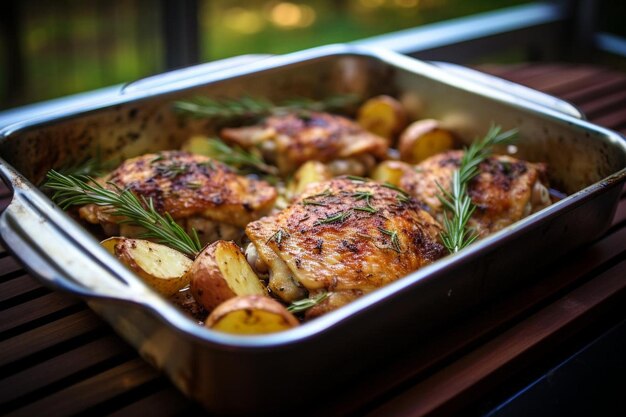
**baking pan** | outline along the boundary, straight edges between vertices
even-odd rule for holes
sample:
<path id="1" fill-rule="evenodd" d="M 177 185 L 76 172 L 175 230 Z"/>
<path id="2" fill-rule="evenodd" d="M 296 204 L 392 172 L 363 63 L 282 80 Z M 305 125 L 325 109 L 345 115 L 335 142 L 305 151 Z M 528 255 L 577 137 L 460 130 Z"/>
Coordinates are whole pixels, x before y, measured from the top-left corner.
<path id="1" fill-rule="evenodd" d="M 102 101 L 84 103 L 14 124 L 0 131 L 0 174 L 14 191 L 13 201 L 0 217 L 0 235 L 8 249 L 24 263 L 29 271 L 47 285 L 82 297 L 150 362 L 165 372 L 179 389 L 214 412 L 232 414 L 310 413 L 348 392 L 357 380 L 363 382 L 418 344 L 429 332 L 499 294 L 531 280 L 537 268 L 577 246 L 595 239 L 609 227 L 626 175 L 626 145 L 621 135 L 586 122 L 575 108 L 555 98 L 443 64 L 433 65 L 387 51 L 337 45 L 281 56 L 247 60 L 246 65 L 226 65 L 210 71 L 193 69 L 137 83 Z M 222 97 L 246 94 L 279 100 L 293 96 L 320 97 L 335 93 L 356 93 L 364 97 L 380 94 L 412 94 L 421 107 L 421 116 L 445 121 L 463 139 L 483 135 L 492 123 L 519 130 L 518 157 L 548 163 L 551 184 L 569 195 L 555 204 L 503 230 L 322 317 L 286 332 L 256 336 L 237 336 L 204 329 L 151 290 L 102 248 L 97 240 L 35 188 L 49 170 L 97 154 L 105 158 L 125 158 L 148 152 L 178 147 L 190 134 L 210 132 L 216 128 L 210 121 L 179 119 L 171 110 L 172 100 L 203 94 Z"/>

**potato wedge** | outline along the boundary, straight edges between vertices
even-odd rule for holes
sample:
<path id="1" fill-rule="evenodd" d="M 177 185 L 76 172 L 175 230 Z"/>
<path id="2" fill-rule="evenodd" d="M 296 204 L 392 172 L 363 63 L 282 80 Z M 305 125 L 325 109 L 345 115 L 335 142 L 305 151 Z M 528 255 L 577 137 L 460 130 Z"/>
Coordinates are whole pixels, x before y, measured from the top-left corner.
<path id="1" fill-rule="evenodd" d="M 192 261 L 183 254 L 173 249 L 163 245 L 140 239 L 133 239 L 122 237 L 112 237 L 100 243 L 132 271 L 142 278 L 145 282 L 164 296 L 171 296 L 189 284 L 189 278 L 185 275 L 192 265 Z"/>
<path id="2" fill-rule="evenodd" d="M 387 139 L 392 143 L 397 135 L 403 130 L 407 123 L 407 115 L 401 103 L 395 99 L 389 96 L 381 95 L 368 100 L 359 108 L 357 120 L 362 127 L 371 132 Z"/>
<path id="3" fill-rule="evenodd" d="M 287 330 L 300 324 L 298 320 L 281 304 L 277 301 L 267 296 L 251 295 L 232 298 L 219 305 L 209 316 L 205 322 L 205 326 L 212 329 L 224 332 L 236 334 L 261 334 L 270 333 Z"/>
<path id="4" fill-rule="evenodd" d="M 207 156 L 211 156 L 213 151 L 210 145 L 205 136 L 197 135 L 199 136 L 193 136 L 186 140 L 181 147 L 181 150 L 195 154 Z"/>
<path id="5" fill-rule="evenodd" d="M 296 196 L 299 194 L 310 184 L 327 180 L 332 179 L 332 174 L 326 165 L 318 161 L 308 161 L 299 168 L 295 173 L 292 179 L 290 180 L 287 188 L 290 196 Z"/>
<path id="6" fill-rule="evenodd" d="M 372 174 L 372 179 L 378 182 L 383 183 L 389 183 L 399 187 L 400 181 L 405 172 L 412 170 L 412 167 L 404 162 L 387 160 L 380 163 L 375 169 Z"/>
<path id="7" fill-rule="evenodd" d="M 240 248 L 233 242 L 219 240 L 208 246 L 200 253 L 187 273 L 187 278 L 190 282 L 191 291 L 196 301 L 204 307 L 207 311 L 211 311 L 223 302 L 233 297 L 247 295 L 265 295 L 267 292 L 263 284 L 248 263 Z"/>
<path id="8" fill-rule="evenodd" d="M 433 155 L 452 149 L 456 146 L 456 140 L 453 134 L 448 130 L 442 127 L 438 120 L 430 119 L 424 119 L 413 123 L 406 128 L 401 134 L 398 145 L 401 160 L 412 164 L 416 164 Z"/>

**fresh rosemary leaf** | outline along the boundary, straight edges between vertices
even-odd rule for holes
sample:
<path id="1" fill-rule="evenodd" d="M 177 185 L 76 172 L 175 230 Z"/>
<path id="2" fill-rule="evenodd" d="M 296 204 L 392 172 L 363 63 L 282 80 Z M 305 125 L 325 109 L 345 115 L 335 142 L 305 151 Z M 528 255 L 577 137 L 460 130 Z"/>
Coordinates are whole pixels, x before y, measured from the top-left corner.
<path id="1" fill-rule="evenodd" d="M 295 301 L 289 306 L 288 305 L 287 310 L 293 313 L 297 313 L 305 311 L 314 306 L 318 304 L 324 300 L 329 296 L 329 292 L 322 292 L 313 298 L 308 298 Z"/>
<path id="2" fill-rule="evenodd" d="M 307 205 L 322 206 L 326 206 L 326 204 L 321 202 L 313 201 L 313 199 L 320 197 L 328 197 L 333 195 L 331 191 L 328 189 L 324 191 L 324 192 L 309 196 L 302 200 L 301 204 L 307 206 Z"/>
<path id="3" fill-rule="evenodd" d="M 410 202 L 410 197 L 402 193 L 398 193 L 396 196 L 396 198 L 398 202 L 399 205 Z"/>
<path id="4" fill-rule="evenodd" d="M 409 194 L 407 192 L 400 188 L 388 182 L 386 182 L 381 185 L 384 187 L 396 191 L 406 197 L 409 197 Z"/>
<path id="5" fill-rule="evenodd" d="M 236 99 L 225 98 L 221 99 L 213 99 L 205 97 L 197 97 L 193 99 L 174 102 L 174 109 L 183 114 L 193 117 L 226 120 L 259 118 L 290 113 L 297 111 L 327 111 L 340 110 L 354 105 L 360 101 L 359 96 L 352 94 L 330 96 L 320 100 L 314 100 L 303 98 L 294 98 L 278 102 L 274 102 L 267 99 L 246 96 Z"/>
<path id="6" fill-rule="evenodd" d="M 377 209 L 371 206 L 356 206 L 358 207 L 353 207 L 353 210 L 362 211 L 370 213 L 377 213 L 378 211 Z"/>
<path id="7" fill-rule="evenodd" d="M 325 224 L 340 223 L 342 223 L 353 214 L 350 210 L 346 210 L 348 211 L 339 212 L 333 215 L 327 217 L 323 219 L 317 220 L 314 224 L 314 226 Z"/>
<path id="8" fill-rule="evenodd" d="M 77 177 L 99 177 L 114 169 L 120 162 L 116 160 L 104 161 L 98 156 L 84 159 L 81 163 L 69 164 L 63 167 L 62 167 L 57 171 L 65 175 L 71 175 Z"/>
<path id="9" fill-rule="evenodd" d="M 283 239 L 286 238 L 290 237 L 290 234 L 286 231 L 281 228 L 282 229 L 278 229 L 267 241 L 266 244 L 273 240 L 279 245 L 280 245 Z"/>
<path id="10" fill-rule="evenodd" d="M 355 210 L 364 211 L 371 213 L 376 213 L 378 210 L 371 205 L 371 198 L 373 197 L 373 193 L 370 191 L 357 191 L 351 195 L 357 200 L 365 200 L 366 206 L 362 207 L 354 207 Z"/>
<path id="11" fill-rule="evenodd" d="M 179 175 L 187 173 L 190 167 L 186 164 L 178 162 L 172 162 L 165 164 L 156 164 L 154 167 L 155 171 L 160 175 L 165 178 L 171 179 L 176 177 Z"/>
<path id="12" fill-rule="evenodd" d="M 309 199 L 305 199 L 303 200 L 302 200 L 301 204 L 305 206 L 309 205 L 318 206 L 326 206 L 326 204 L 325 203 L 313 201 Z"/>
<path id="13" fill-rule="evenodd" d="M 358 182 L 366 182 L 370 179 L 359 176 L 349 175 L 345 177 L 353 181 Z"/>
<path id="14" fill-rule="evenodd" d="M 209 145 L 209 156 L 223 163 L 233 167 L 240 171 L 247 170 L 272 176 L 278 175 L 278 169 L 265 163 L 261 157 L 252 153 L 235 146 L 231 147 L 218 139 L 208 137 L 207 141 Z"/>
<path id="15" fill-rule="evenodd" d="M 502 132 L 500 127 L 492 126 L 485 137 L 473 143 L 465 152 L 461 160 L 460 167 L 453 172 L 451 190 L 446 190 L 437 182 L 437 186 L 440 191 L 438 197 L 446 212 L 443 218 L 443 230 L 440 235 L 443 243 L 450 253 L 455 253 L 474 242 L 479 236 L 467 225 L 475 208 L 467 192 L 468 182 L 479 173 L 479 165 L 491 155 L 493 147 L 497 145 L 509 144 L 516 138 L 517 130 Z"/>
<path id="16" fill-rule="evenodd" d="M 399 253 L 401 252 L 401 247 L 398 235 L 396 231 L 393 231 L 382 228 L 379 227 L 378 230 L 382 233 L 390 237 L 391 244 L 388 247 L 393 250 Z"/>
<path id="17" fill-rule="evenodd" d="M 129 190 L 121 189 L 111 182 L 112 189 L 108 189 L 89 178 L 83 179 L 51 170 L 48 172 L 45 186 L 55 191 L 53 198 L 63 210 L 74 205 L 94 204 L 111 208 L 111 213 L 124 219 L 119 223 L 127 223 L 142 227 L 148 231 L 140 237 L 149 238 L 180 251 L 192 257 L 196 256 L 202 247 L 194 229 L 191 238 L 181 226 L 176 223 L 168 213 L 162 215 L 155 210 L 152 199 L 139 198 Z"/>

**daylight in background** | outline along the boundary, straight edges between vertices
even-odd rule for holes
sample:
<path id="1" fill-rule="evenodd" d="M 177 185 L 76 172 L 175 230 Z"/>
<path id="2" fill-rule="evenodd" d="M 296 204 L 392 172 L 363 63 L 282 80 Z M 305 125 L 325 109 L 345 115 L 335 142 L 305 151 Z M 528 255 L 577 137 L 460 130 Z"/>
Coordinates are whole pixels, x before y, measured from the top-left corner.
<path id="1" fill-rule="evenodd" d="M 162 7 L 169 0 L 7 0 L 0 1 L 0 109 L 130 81 L 167 70 L 165 56 L 164 23 L 168 17 Z M 326 44 L 350 41 L 448 19 L 530 2 L 517 0 L 332 0 L 296 1 L 262 0 L 194 0 L 199 28 L 199 63 L 242 54 L 255 53 L 280 54 Z"/>

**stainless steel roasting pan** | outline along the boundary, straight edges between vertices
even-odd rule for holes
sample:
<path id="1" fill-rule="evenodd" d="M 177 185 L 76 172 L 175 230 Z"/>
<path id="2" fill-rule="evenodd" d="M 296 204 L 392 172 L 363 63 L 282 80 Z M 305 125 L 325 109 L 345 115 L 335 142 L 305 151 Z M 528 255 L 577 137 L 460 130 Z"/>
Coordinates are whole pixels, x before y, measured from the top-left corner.
<path id="1" fill-rule="evenodd" d="M 0 216 L 0 234 L 8 249 L 47 285 L 82 297 L 150 362 L 164 371 L 183 392 L 216 413 L 270 414 L 310 411 L 338 399 L 416 346 L 430 332 L 489 299 L 531 280 L 534 272 L 545 263 L 600 235 L 608 228 L 626 176 L 626 143 L 620 135 L 587 122 L 568 104 L 513 84 L 442 65 L 434 65 L 389 52 L 337 45 L 286 55 L 246 61 L 246 65 L 225 65 L 210 72 L 202 68 L 177 72 L 128 86 L 112 98 L 84 103 L 16 123 L 0 131 L 0 174 L 15 192 L 11 204 Z M 35 188 L 48 170 L 98 153 L 106 158 L 125 157 L 176 147 L 192 133 L 212 131 L 215 126 L 205 121 L 179 119 L 171 110 L 172 100 L 203 94 L 222 97 L 245 94 L 276 99 L 298 96 L 315 97 L 352 91 L 366 97 L 384 93 L 393 95 L 412 94 L 421 107 L 420 116 L 441 119 L 467 140 L 484 134 L 492 123 L 519 130 L 519 157 L 548 163 L 551 183 L 569 197 L 475 244 L 455 256 L 449 256 L 340 309 L 289 331 L 270 335 L 247 337 L 217 333 L 200 326 L 153 292 L 98 245 L 98 241 Z"/>

